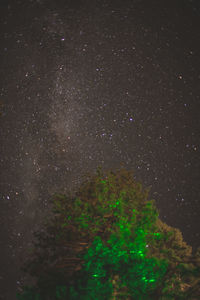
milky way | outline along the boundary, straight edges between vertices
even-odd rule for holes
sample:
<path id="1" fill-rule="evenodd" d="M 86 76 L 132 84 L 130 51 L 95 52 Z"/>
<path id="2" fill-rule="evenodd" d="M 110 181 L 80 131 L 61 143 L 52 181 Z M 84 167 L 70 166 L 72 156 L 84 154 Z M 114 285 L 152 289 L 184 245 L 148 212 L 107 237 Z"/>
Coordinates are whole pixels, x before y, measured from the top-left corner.
<path id="1" fill-rule="evenodd" d="M 16 290 L 26 280 L 19 269 L 31 243 L 33 231 L 38 228 L 48 213 L 50 196 L 56 192 L 75 191 L 87 172 L 94 173 L 98 165 L 102 165 L 104 170 L 119 168 L 122 162 L 127 169 L 134 170 L 135 178 L 143 183 L 145 187 L 151 187 L 150 197 L 156 199 L 161 219 L 182 231 L 184 239 L 195 248 L 200 244 L 199 228 L 200 224 L 199 218 L 200 208 L 199 201 L 200 189 L 199 184 L 200 162 L 199 158 L 200 144 L 200 118 L 199 113 L 200 71 L 200 13 L 199 4 L 195 1 L 145 1 L 141 0 L 129 1 L 69 1 L 29 0 L 23 1 L 2 1 L 0 8 L 1 93 L 0 97 L 1 109 L 0 125 L 1 163 L 1 248 L 3 252 L 1 256 L 0 284 L 2 291 L 3 299 L 13 300 Z"/>

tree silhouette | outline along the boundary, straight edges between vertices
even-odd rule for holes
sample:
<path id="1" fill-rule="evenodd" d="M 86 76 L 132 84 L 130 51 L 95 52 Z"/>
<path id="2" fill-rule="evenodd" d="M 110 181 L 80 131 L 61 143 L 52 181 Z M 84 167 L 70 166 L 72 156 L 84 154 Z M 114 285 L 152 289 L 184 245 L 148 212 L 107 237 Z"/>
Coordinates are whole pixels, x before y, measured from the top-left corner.
<path id="1" fill-rule="evenodd" d="M 170 227 L 159 219 L 154 200 L 148 200 L 149 191 L 142 188 L 142 185 L 134 180 L 133 173 L 122 168 L 116 171 L 107 171 L 105 175 L 99 167 L 95 176 L 90 174 L 88 179 L 84 181 L 75 195 L 55 194 L 52 200 L 52 214 L 46 222 L 43 229 L 35 234 L 35 246 L 32 255 L 27 262 L 24 269 L 37 279 L 36 285 L 32 287 L 25 287 L 23 293 L 18 295 L 18 299 L 42 300 L 51 299 L 136 299 L 198 299 L 200 279 L 200 266 L 199 251 L 196 256 L 192 256 L 192 248 L 184 242 L 180 230 Z"/>

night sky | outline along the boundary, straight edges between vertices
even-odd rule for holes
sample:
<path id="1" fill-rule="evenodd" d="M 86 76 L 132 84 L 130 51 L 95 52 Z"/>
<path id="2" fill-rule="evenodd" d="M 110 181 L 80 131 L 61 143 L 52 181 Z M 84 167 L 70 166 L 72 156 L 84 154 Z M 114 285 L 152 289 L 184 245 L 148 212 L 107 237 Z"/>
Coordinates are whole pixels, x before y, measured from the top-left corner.
<path id="1" fill-rule="evenodd" d="M 160 212 L 160 218 L 169 225 L 179 228 L 183 233 L 184 240 L 194 247 L 200 246 L 200 186 L 199 182 L 200 164 L 200 8 L 198 1 L 182 0 L 165 1 L 159 0 L 113 0 L 109 1 L 101 0 L 68 1 L 30 0 L 1 0 L 0 5 L 0 104 L 0 161 L 1 165 L 0 190 L 1 195 L 0 200 L 0 300 L 14 300 L 16 291 L 25 280 L 19 269 L 31 244 L 33 231 L 39 227 L 49 209 L 48 201 L 54 192 L 64 192 L 76 190 L 83 180 L 86 172 L 94 173 L 98 166 L 102 165 L 103 170 L 120 168 L 122 162 L 127 170 L 133 170 L 136 180 L 141 181 L 145 187 L 151 187 L 150 197 L 155 199 Z"/>

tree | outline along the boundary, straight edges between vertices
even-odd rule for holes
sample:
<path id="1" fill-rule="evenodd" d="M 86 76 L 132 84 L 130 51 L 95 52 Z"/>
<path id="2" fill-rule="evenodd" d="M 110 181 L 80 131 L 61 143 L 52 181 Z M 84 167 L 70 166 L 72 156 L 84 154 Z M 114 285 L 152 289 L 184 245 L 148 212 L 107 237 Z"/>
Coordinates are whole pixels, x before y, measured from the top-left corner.
<path id="1" fill-rule="evenodd" d="M 55 194 L 52 200 L 52 215 L 46 222 L 43 229 L 35 234 L 36 239 L 33 254 L 27 262 L 24 269 L 37 279 L 35 287 L 27 287 L 22 295 L 18 294 L 18 300 L 53 299 L 139 299 L 143 300 L 148 299 L 194 299 L 199 292 L 200 274 L 199 256 L 192 257 L 192 248 L 184 242 L 180 231 L 167 225 L 159 219 L 154 200 L 148 200 L 149 191 L 142 188 L 142 185 L 134 180 L 133 173 L 122 168 L 116 171 L 107 171 L 105 175 L 99 167 L 95 176 L 90 175 L 74 195 Z"/>

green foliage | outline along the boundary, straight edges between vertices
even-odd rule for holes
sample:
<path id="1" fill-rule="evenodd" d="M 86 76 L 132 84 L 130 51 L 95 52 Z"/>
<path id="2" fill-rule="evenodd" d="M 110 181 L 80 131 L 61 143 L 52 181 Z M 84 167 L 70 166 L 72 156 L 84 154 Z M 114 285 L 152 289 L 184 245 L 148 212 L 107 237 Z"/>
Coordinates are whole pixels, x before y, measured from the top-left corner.
<path id="1" fill-rule="evenodd" d="M 115 233 L 111 235 L 106 244 L 102 240 L 98 235 L 94 240 L 84 257 L 84 264 L 81 273 L 82 282 L 80 282 L 79 291 L 78 295 L 85 295 L 85 299 L 91 299 L 90 289 L 94 293 L 97 299 L 109 299 L 115 289 L 115 294 L 119 297 L 123 294 L 124 296 L 126 291 L 126 296 L 130 296 L 134 299 L 142 295 L 144 296 L 156 288 L 157 283 L 161 280 L 165 273 L 167 268 L 167 261 L 161 261 L 155 258 L 147 258 L 145 253 L 147 252 L 145 241 L 145 234 L 141 235 L 142 231 L 138 230 L 137 243 L 129 241 L 129 243 L 121 240 Z M 118 277 L 118 287 L 114 286 L 113 278 Z M 106 295 L 101 295 L 103 290 Z M 88 278 L 86 282 L 84 278 Z M 101 291 L 99 295 L 99 287 Z M 121 229 L 124 230 L 125 226 Z"/>
<path id="2" fill-rule="evenodd" d="M 195 293 L 198 293 L 200 266 L 195 266 L 198 255 L 192 259 L 192 249 L 184 242 L 180 231 L 165 224 L 158 217 L 158 213 L 154 200 L 148 200 L 148 190 L 144 190 L 140 183 L 135 182 L 132 172 L 122 169 L 115 172 L 109 172 L 105 175 L 98 168 L 96 176 L 92 176 L 83 183 L 75 195 L 67 195 L 55 194 L 52 200 L 52 216 L 45 224 L 43 231 L 36 233 L 35 251 L 30 259 L 26 264 L 24 269 L 37 278 L 37 286 L 25 290 L 23 294 L 17 296 L 19 300 L 92 299 L 182 299 L 195 299 Z"/>

